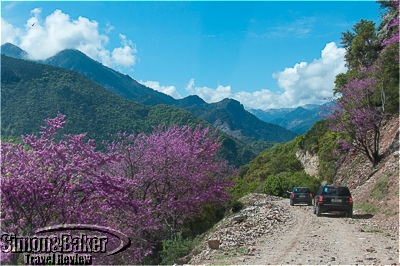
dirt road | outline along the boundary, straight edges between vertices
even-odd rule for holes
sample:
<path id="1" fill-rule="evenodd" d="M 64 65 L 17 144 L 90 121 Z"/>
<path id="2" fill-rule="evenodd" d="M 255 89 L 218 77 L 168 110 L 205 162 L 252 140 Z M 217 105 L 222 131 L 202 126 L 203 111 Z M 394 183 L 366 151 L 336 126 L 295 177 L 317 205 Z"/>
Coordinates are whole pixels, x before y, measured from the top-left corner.
<path id="1" fill-rule="evenodd" d="M 205 245 L 205 250 L 189 263 L 194 264 L 246 264 L 267 265 L 290 264 L 301 265 L 299 264 L 313 265 L 374 264 L 388 265 L 399 264 L 399 248 L 398 235 L 387 233 L 375 227 L 365 225 L 365 221 L 371 217 L 354 214 L 352 219 L 339 215 L 329 214 L 318 217 L 313 214 L 312 206 L 290 206 L 287 198 L 271 202 L 275 206 L 280 208 L 281 212 L 285 214 L 286 220 L 279 219 L 270 229 L 268 234 L 255 238 L 251 245 L 244 243 L 240 247 L 233 248 L 223 245 L 218 249 L 210 249 Z M 215 234 L 212 238 L 219 238 Z"/>

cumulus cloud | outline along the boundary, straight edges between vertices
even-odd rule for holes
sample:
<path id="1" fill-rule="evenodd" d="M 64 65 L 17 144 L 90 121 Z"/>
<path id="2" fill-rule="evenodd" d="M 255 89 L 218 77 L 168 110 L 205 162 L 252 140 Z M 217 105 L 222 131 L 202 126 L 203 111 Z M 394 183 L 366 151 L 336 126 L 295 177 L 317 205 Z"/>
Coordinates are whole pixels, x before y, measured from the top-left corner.
<path id="1" fill-rule="evenodd" d="M 186 89 L 188 93 L 197 95 L 207 102 L 217 102 L 225 98 L 230 98 L 238 100 L 245 106 L 250 108 L 263 109 L 301 106 L 307 104 L 319 104 L 324 102 L 324 98 L 331 96 L 333 91 L 335 78 L 337 74 L 346 72 L 345 61 L 344 62 L 345 49 L 337 47 L 336 43 L 332 42 L 327 44 L 321 52 L 321 58 L 315 60 L 310 63 L 304 62 L 297 63 L 292 67 L 285 68 L 283 71 L 273 73 L 272 77 L 276 79 L 279 87 L 282 91 L 273 92 L 270 90 L 264 89 L 253 92 L 248 92 L 242 91 L 233 93 L 231 87 L 218 85 L 216 89 L 205 87 L 196 87 L 194 83 L 194 79 L 191 79 L 187 85 Z"/>
<path id="2" fill-rule="evenodd" d="M 197 95 L 203 99 L 205 101 L 210 103 L 215 102 L 221 101 L 225 98 L 229 98 L 233 95 L 231 91 L 231 87 L 229 86 L 223 87 L 225 86 L 218 85 L 216 89 L 214 89 L 206 87 L 195 87 L 194 78 L 191 78 L 186 87 L 186 92 L 187 90 L 189 94 L 193 95 Z"/>
<path id="3" fill-rule="evenodd" d="M 297 102 L 300 105 L 310 103 L 317 103 L 322 99 L 331 96 L 335 78 L 337 74 L 346 72 L 345 62 L 344 58 L 346 49 L 337 47 L 336 43 L 332 42 L 327 44 L 321 53 L 321 58 L 317 59 L 310 63 L 302 62 L 296 65 L 292 68 L 287 68 L 283 71 L 274 73 L 272 77 L 277 79 L 279 87 L 285 90 L 279 99 L 288 105 L 294 106 Z"/>
<path id="4" fill-rule="evenodd" d="M 8 42 L 9 43 L 16 44 L 19 33 L 19 29 L 14 28 L 14 27 L 2 18 L 1 19 L 1 45 Z"/>
<path id="5" fill-rule="evenodd" d="M 112 53 L 112 58 L 117 65 L 122 65 L 126 67 L 133 66 L 136 62 L 136 58 L 133 54 L 137 52 L 136 47 L 130 40 L 127 40 L 125 35 L 119 34 L 123 47 L 119 47 L 114 49 Z"/>
<path id="6" fill-rule="evenodd" d="M 30 58 L 34 60 L 42 60 L 52 56 L 65 49 L 76 49 L 81 51 L 96 60 L 110 67 L 130 67 L 134 66 L 136 62 L 136 58 L 135 54 L 137 51 L 133 42 L 127 39 L 126 35 L 120 34 L 121 46 L 109 51 L 106 47 L 109 41 L 109 36 L 100 33 L 98 21 L 79 16 L 77 20 L 71 19 L 69 15 L 64 13 L 60 10 L 56 10 L 43 20 L 41 16 L 42 8 L 35 8 L 30 12 L 31 17 L 26 22 L 24 31 L 19 29 L 12 31 L 13 27 L 2 18 L 2 44 L 6 42 L 12 42 L 28 52 Z M 105 31 L 107 34 L 115 28 L 107 23 Z"/>
<path id="7" fill-rule="evenodd" d="M 180 94 L 178 92 L 175 86 L 161 86 L 159 82 L 155 81 L 147 81 L 145 82 L 141 80 L 140 79 L 139 83 L 153 89 L 163 93 L 171 96 L 176 99 L 180 99 L 182 98 Z"/>

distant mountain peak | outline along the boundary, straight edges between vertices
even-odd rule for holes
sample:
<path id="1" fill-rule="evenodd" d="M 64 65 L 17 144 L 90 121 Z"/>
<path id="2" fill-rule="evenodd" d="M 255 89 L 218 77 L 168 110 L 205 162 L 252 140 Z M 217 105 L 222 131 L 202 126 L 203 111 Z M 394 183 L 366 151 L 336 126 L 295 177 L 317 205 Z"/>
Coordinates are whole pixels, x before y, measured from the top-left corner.
<path id="1" fill-rule="evenodd" d="M 19 59 L 27 59 L 28 57 L 28 53 L 17 46 L 13 44 L 9 43 L 4 43 L 6 44 L 1 45 L 1 54 L 7 55 L 7 56 Z"/>
<path id="2" fill-rule="evenodd" d="M 244 106 L 238 101 L 234 99 L 228 98 L 226 98 L 217 103 L 216 104 L 221 107 L 229 109 L 231 108 L 235 108 L 243 109 L 244 111 Z"/>
<path id="3" fill-rule="evenodd" d="M 180 106 L 185 107 L 196 105 L 200 105 L 205 104 L 207 103 L 201 98 L 197 95 L 190 95 L 182 99 L 180 99 L 179 104 Z"/>

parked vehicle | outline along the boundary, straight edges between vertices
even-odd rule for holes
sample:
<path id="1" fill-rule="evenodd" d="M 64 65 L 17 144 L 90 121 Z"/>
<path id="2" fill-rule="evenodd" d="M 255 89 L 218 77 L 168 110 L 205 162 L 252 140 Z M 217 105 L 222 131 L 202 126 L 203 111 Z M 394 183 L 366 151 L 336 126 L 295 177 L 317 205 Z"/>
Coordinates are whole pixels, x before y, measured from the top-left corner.
<path id="1" fill-rule="evenodd" d="M 317 216 L 321 216 L 322 213 L 326 213 L 337 212 L 346 213 L 347 217 L 352 217 L 353 209 L 353 200 L 350 191 L 346 186 L 328 185 L 322 185 L 319 189 L 314 199 L 314 214 L 317 214 Z"/>
<path id="2" fill-rule="evenodd" d="M 307 187 L 294 187 L 291 193 L 290 198 L 290 205 L 293 206 L 294 204 L 301 203 L 305 203 L 311 206 L 312 204 L 312 193 L 311 193 L 309 188 Z"/>

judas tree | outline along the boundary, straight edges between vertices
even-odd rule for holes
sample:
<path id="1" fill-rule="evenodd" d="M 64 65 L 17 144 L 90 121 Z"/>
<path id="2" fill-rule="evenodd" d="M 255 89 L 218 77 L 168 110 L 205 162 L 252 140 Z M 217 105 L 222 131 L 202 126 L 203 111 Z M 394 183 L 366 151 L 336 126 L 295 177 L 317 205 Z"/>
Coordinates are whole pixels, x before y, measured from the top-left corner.
<path id="1" fill-rule="evenodd" d="M 57 141 L 55 137 L 60 129 L 64 126 L 64 115 L 58 114 L 56 118 L 46 120 L 48 127 L 43 127 L 39 137 L 32 135 L 22 137 L 24 144 L 16 144 L 8 142 L 1 142 L 1 185 L 0 189 L 1 203 L 1 231 L 19 236 L 29 236 L 34 234 L 35 230 L 48 226 L 64 224 L 92 224 L 106 226 L 119 230 L 129 236 L 133 244 L 133 249 L 124 255 L 133 263 L 138 262 L 151 250 L 152 244 L 144 241 L 142 236 L 155 229 L 156 225 L 148 210 L 142 207 L 148 203 L 127 197 L 127 192 L 136 184 L 126 178 L 111 175 L 105 171 L 106 167 L 119 161 L 121 156 L 115 153 L 103 153 L 95 150 L 94 140 L 84 141 L 85 135 L 65 135 L 62 139 Z M 9 254 L 2 253 L 2 260 L 11 260 L 11 264 L 17 264 L 19 253 Z"/>
<path id="2" fill-rule="evenodd" d="M 123 160 L 109 169 L 112 175 L 123 177 L 136 182 L 136 187 L 129 193 L 129 197 L 149 202 L 148 208 L 158 223 L 164 226 L 163 231 L 169 232 L 169 238 L 174 239 L 177 233 L 184 222 L 199 216 L 203 206 L 207 204 L 219 205 L 229 199 L 227 188 L 232 185 L 226 179 L 235 171 L 232 167 L 228 166 L 226 161 L 217 157 L 217 152 L 221 144 L 215 137 L 215 132 L 210 134 L 208 128 L 202 130 L 200 126 L 196 128 L 173 126 L 169 128 L 157 127 L 151 135 L 139 134 L 118 134 L 118 140 L 108 145 L 109 152 L 117 152 L 123 156 Z"/>
<path id="3" fill-rule="evenodd" d="M 343 87 L 337 90 L 342 95 L 337 101 L 336 108 L 329 117 L 331 124 L 331 129 L 334 131 L 344 133 L 349 137 L 349 140 L 340 139 L 339 143 L 343 150 L 355 149 L 363 153 L 374 166 L 379 162 L 380 158 L 379 149 L 381 125 L 383 114 L 383 108 L 377 106 L 371 98 L 374 93 L 378 82 L 373 78 L 368 78 L 362 79 L 354 78 Z"/>
<path id="4" fill-rule="evenodd" d="M 398 47 L 400 37 L 399 34 L 399 1 L 397 0 L 393 0 L 395 1 L 386 1 L 388 2 L 383 1 L 381 2 L 385 7 L 389 8 L 389 10 L 388 14 L 391 14 L 390 13 L 394 15 L 392 21 L 389 22 L 389 25 L 390 33 L 386 39 L 382 42 L 382 46 L 386 49 L 390 46 L 393 45 L 397 45 Z M 397 52 L 397 62 L 398 60 L 398 50 Z"/>

